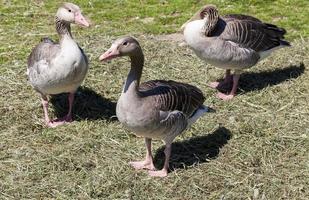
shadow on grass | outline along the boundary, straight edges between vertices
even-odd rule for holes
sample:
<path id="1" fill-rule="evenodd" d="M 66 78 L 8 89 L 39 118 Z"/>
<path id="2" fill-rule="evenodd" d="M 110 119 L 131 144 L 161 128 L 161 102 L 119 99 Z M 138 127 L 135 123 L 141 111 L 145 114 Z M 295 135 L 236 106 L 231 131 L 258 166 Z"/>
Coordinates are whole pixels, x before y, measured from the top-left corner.
<path id="1" fill-rule="evenodd" d="M 101 119 L 112 120 L 118 119 L 115 116 L 116 103 L 109 100 L 96 93 L 96 92 L 86 87 L 80 87 L 75 94 L 73 109 L 73 119 L 77 121 L 88 119 L 86 120 L 97 120 Z M 54 95 L 50 100 L 54 107 L 56 117 L 62 117 L 66 115 L 68 111 L 68 94 L 60 94 L 58 95 Z"/>
<path id="2" fill-rule="evenodd" d="M 184 169 L 195 164 L 199 163 L 208 162 L 209 159 L 213 159 L 217 157 L 221 148 L 225 145 L 232 136 L 230 131 L 224 127 L 220 127 L 211 134 L 203 136 L 195 137 L 191 139 L 179 142 L 174 142 L 172 145 L 172 152 L 170 160 L 170 170 L 180 169 Z M 157 168 L 160 169 L 163 167 L 165 157 L 164 152 L 165 145 L 157 150 L 156 154 L 154 157 L 154 162 Z"/>
<path id="3" fill-rule="evenodd" d="M 293 79 L 295 79 L 303 74 L 305 69 L 304 63 L 300 63 L 299 65 L 292 65 L 288 67 L 280 69 L 276 69 L 272 71 L 258 72 L 253 72 L 255 73 L 250 72 L 242 73 L 240 79 L 239 83 L 239 87 L 243 92 L 244 93 L 260 90 L 266 87 L 276 85 L 288 80 Z M 223 88 L 219 90 L 223 92 L 229 91 L 232 89 L 230 88 Z M 221 80 L 218 81 L 222 81 L 222 78 Z"/>
<path id="4" fill-rule="evenodd" d="M 288 80 L 293 79 L 295 79 L 300 76 L 304 73 L 305 67 L 303 63 L 298 64 L 300 65 L 292 65 L 288 67 L 281 69 L 276 69 L 272 71 L 261 72 L 257 73 L 245 73 L 241 75 L 240 88 L 246 92 L 260 90 L 266 87 L 276 85 Z"/>

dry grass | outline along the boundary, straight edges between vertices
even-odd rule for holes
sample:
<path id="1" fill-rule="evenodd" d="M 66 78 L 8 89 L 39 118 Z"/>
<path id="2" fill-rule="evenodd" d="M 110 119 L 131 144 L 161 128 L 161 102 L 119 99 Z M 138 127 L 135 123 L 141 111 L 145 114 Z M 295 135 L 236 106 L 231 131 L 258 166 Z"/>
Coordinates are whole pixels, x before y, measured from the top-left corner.
<path id="1" fill-rule="evenodd" d="M 53 129 L 45 128 L 41 121 L 43 114 L 39 98 L 26 81 L 25 69 L 26 57 L 32 47 L 40 36 L 32 37 L 30 29 L 20 29 L 19 35 L 15 37 L 11 34 L 5 33 L 7 37 L 16 40 L 1 40 L 0 85 L 0 110 L 1 114 L 0 127 L 0 199 L 43 199 L 47 198 L 60 199 L 237 199 L 309 199 L 308 187 L 309 177 L 308 157 L 309 145 L 308 141 L 309 125 L 309 71 L 308 40 L 296 39 L 292 48 L 282 49 L 244 74 L 241 79 L 240 95 L 230 102 L 224 102 L 215 98 L 215 92 L 206 86 L 207 82 L 221 78 L 225 72 L 202 63 L 187 47 L 179 47 L 176 42 L 163 41 L 155 36 L 136 34 L 145 52 L 146 60 L 143 80 L 154 79 L 171 79 L 190 83 L 199 86 L 207 97 L 206 104 L 215 108 L 217 113 L 209 113 L 175 141 L 171 161 L 171 172 L 166 179 L 149 178 L 145 172 L 136 172 L 128 165 L 128 161 L 143 158 L 145 150 L 143 140 L 134 136 L 123 128 L 113 116 L 116 102 L 129 68 L 128 59 L 116 60 L 110 63 L 98 63 L 98 55 L 108 48 L 115 36 L 108 36 L 107 30 L 99 28 L 81 32 L 74 27 L 76 38 L 89 56 L 91 64 L 87 79 L 76 95 L 77 99 L 74 106 L 74 115 L 75 121 L 71 124 Z M 67 109 L 65 94 L 52 98 L 51 115 L 61 116 Z M 162 142 L 158 141 L 154 143 L 155 160 L 158 167 L 163 166 Z"/>

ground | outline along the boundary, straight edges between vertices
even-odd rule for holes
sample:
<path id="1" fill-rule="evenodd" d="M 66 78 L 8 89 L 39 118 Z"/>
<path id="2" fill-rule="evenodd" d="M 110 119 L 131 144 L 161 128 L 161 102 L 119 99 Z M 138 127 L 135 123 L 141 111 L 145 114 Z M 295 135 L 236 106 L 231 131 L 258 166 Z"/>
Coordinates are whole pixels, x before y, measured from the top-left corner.
<path id="1" fill-rule="evenodd" d="M 92 26 L 88 29 L 72 27 L 74 36 L 89 57 L 90 67 L 88 76 L 76 95 L 76 101 L 74 105 L 74 122 L 54 129 L 45 127 L 42 121 L 43 113 L 39 97 L 27 82 L 26 71 L 27 57 L 34 45 L 38 43 L 41 37 L 49 36 L 57 40 L 54 29 L 53 16 L 60 1 L 10 1 L 2 0 L 0 10 L 0 114 L 0 199 L 161 199 L 309 199 L 309 166 L 309 144 L 308 140 L 309 128 L 309 71 L 309 56 L 308 1 L 222 1 L 215 3 L 223 13 L 246 13 L 286 28 L 288 32 L 287 39 L 292 42 L 292 47 L 280 50 L 253 68 L 246 71 L 241 77 L 239 95 L 230 102 L 219 101 L 215 96 L 215 91 L 207 87 L 207 83 L 223 77 L 224 71 L 206 64 L 197 58 L 191 50 L 185 46 L 179 46 L 182 37 L 177 33 L 178 28 L 206 1 L 96 1 L 75 1 L 92 21 Z M 136 172 L 128 165 L 129 161 L 144 157 L 144 141 L 122 127 L 115 117 L 115 106 L 130 65 L 127 59 L 121 59 L 106 63 L 99 63 L 98 58 L 119 35 L 133 35 L 139 40 L 144 51 L 146 59 L 143 80 L 158 79 L 169 79 L 191 83 L 201 88 L 206 97 L 205 104 L 214 108 L 217 112 L 207 114 L 174 141 L 171 162 L 171 171 L 166 179 L 151 178 L 144 172 Z M 56 116 L 63 116 L 67 109 L 66 94 L 51 98 L 51 115 Z M 163 164 L 163 143 L 155 140 L 153 149 L 155 153 L 155 165 L 160 168 Z"/>

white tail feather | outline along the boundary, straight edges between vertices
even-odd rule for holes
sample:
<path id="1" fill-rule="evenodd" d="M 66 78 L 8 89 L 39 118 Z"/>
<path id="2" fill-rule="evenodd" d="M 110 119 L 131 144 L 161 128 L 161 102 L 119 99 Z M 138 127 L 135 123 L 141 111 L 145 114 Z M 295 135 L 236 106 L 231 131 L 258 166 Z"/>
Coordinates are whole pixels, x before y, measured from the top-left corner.
<path id="1" fill-rule="evenodd" d="M 196 111 L 188 120 L 188 126 L 189 126 L 196 122 L 198 118 L 202 117 L 205 113 L 209 111 L 208 107 L 204 105 L 201 105 L 203 106 L 199 106 L 201 107 L 197 110 Z"/>

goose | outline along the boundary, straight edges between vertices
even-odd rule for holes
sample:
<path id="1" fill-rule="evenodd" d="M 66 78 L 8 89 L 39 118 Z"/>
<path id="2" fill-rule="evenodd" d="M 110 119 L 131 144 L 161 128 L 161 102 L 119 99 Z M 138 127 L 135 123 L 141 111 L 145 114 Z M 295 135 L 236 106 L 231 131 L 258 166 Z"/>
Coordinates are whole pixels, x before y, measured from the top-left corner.
<path id="1" fill-rule="evenodd" d="M 126 80 L 120 97 L 117 103 L 116 112 L 118 119 L 123 125 L 138 136 L 145 138 L 146 150 L 146 160 L 129 163 L 137 170 L 142 169 L 148 169 L 149 176 L 162 177 L 167 176 L 169 165 L 169 160 L 171 153 L 171 145 L 174 138 L 180 134 L 206 112 L 208 108 L 203 105 L 205 98 L 201 90 L 194 86 L 187 84 L 173 81 L 159 80 L 152 80 L 140 84 L 141 77 L 144 63 L 144 57 L 142 49 L 137 40 L 130 36 L 117 39 L 106 52 L 101 55 L 99 59 L 103 62 L 117 57 L 128 56 L 131 61 L 131 68 Z M 165 144 L 165 161 L 162 170 L 156 170 L 153 163 L 153 158 L 151 150 L 151 143 L 152 139 L 157 139 L 162 140 Z"/>
<path id="2" fill-rule="evenodd" d="M 89 23 L 83 16 L 79 7 L 72 3 L 64 3 L 58 10 L 55 18 L 56 30 L 60 38 L 60 42 L 57 43 L 48 38 L 43 38 L 39 44 L 35 46 L 28 58 L 28 67 L 27 69 L 28 79 L 31 85 L 41 96 L 42 103 L 44 112 L 45 122 L 48 127 L 54 127 L 72 121 L 72 107 L 74 99 L 74 93 L 81 84 L 85 77 L 88 69 L 88 61 L 87 57 L 79 46 L 72 37 L 70 24 L 74 23 L 85 27 L 89 27 Z M 61 93 L 69 93 L 68 97 L 69 105 L 69 110 L 66 116 L 62 118 L 51 120 L 48 115 L 48 100 L 47 96 L 50 95 L 60 94 Z"/>
<path id="3" fill-rule="evenodd" d="M 285 41 L 284 37 L 286 30 L 275 25 L 267 23 L 265 23 L 254 17 L 240 14 L 232 14 L 223 16 L 219 16 L 217 8 L 213 5 L 206 5 L 201 9 L 188 21 L 180 27 L 183 30 L 185 41 L 193 50 L 198 57 L 215 66 L 226 70 L 225 80 L 221 82 L 214 82 L 209 84 L 210 87 L 219 89 L 224 86 L 228 86 L 232 84 L 232 88 L 229 94 L 219 93 L 218 92 L 217 97 L 224 100 L 231 100 L 236 94 L 236 93 L 241 72 L 245 69 L 253 66 L 263 59 L 270 55 L 273 51 L 281 48 L 290 46 L 289 42 Z M 231 70 L 234 70 L 234 74 L 231 76 Z"/>

